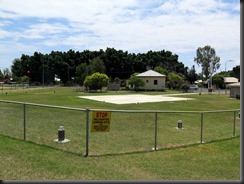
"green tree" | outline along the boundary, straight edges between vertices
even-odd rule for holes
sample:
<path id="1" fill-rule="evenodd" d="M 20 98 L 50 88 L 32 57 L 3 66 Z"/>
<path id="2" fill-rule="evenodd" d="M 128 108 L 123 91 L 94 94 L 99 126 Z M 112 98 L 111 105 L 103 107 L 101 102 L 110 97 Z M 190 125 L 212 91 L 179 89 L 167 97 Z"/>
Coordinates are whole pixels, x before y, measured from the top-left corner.
<path id="1" fill-rule="evenodd" d="M 23 76 L 23 72 L 22 63 L 21 59 L 16 59 L 18 58 L 14 59 L 12 63 L 14 64 L 11 66 L 11 70 L 13 77 L 14 81 L 16 81 L 20 78 L 19 77 Z"/>
<path id="2" fill-rule="evenodd" d="M 21 58 L 13 60 L 12 75 L 13 79 L 19 80 L 19 78 L 26 75 L 30 78 L 30 82 L 37 84 L 48 83 L 53 83 L 55 76 L 61 79 L 62 83 L 66 84 L 74 79 L 76 82 L 81 84 L 84 80 L 84 76 L 88 76 L 84 70 L 85 63 L 88 68 L 88 75 L 97 72 L 104 73 L 110 77 L 112 81 L 117 77 L 122 80 L 127 79 L 135 72 L 144 72 L 147 67 L 154 68 L 158 66 L 169 72 L 174 72 L 184 77 L 187 73 L 186 67 L 182 63 L 178 61 L 178 56 L 169 51 L 161 50 L 163 51 L 149 51 L 146 53 L 128 53 L 128 51 L 118 50 L 112 48 L 108 48 L 105 50 L 93 51 L 85 50 L 81 52 L 76 52 L 70 49 L 67 52 L 55 51 L 45 55 L 35 51 L 32 56 L 22 54 Z"/>
<path id="3" fill-rule="evenodd" d="M 103 61 L 98 57 L 95 58 L 91 60 L 90 61 L 90 69 L 91 73 L 95 73 L 97 72 L 101 73 L 105 73 L 105 69 L 106 69 Z"/>
<path id="4" fill-rule="evenodd" d="M 80 64 L 76 69 L 76 74 L 75 72 L 76 76 L 76 77 L 75 79 L 77 83 L 82 84 L 83 84 L 85 79 L 89 74 L 89 68 L 87 64 L 85 63 Z"/>
<path id="5" fill-rule="evenodd" d="M 106 74 L 102 74 L 98 72 L 95 73 L 86 77 L 84 83 L 85 87 L 90 89 L 89 90 L 89 91 L 94 90 L 95 90 L 95 91 L 99 89 L 102 90 L 102 87 L 106 87 L 108 85 L 109 79 L 107 75 Z"/>
<path id="6" fill-rule="evenodd" d="M 177 90 L 181 89 L 182 86 L 184 82 L 183 78 L 179 75 L 175 73 L 172 72 L 168 74 L 168 79 L 167 84 L 169 89 L 179 89 Z"/>
<path id="7" fill-rule="evenodd" d="M 0 80 L 3 80 L 4 78 L 4 76 L 0 68 Z"/>
<path id="8" fill-rule="evenodd" d="M 27 76 L 23 76 L 21 77 L 20 78 L 20 82 L 29 82 L 30 80 L 31 79 Z"/>
<path id="9" fill-rule="evenodd" d="M 194 64 L 191 69 L 188 70 L 188 73 L 186 79 L 187 80 L 192 84 L 196 81 L 198 77 L 195 69 L 195 68 Z"/>
<path id="10" fill-rule="evenodd" d="M 169 71 L 159 66 L 157 66 L 154 68 L 154 72 L 155 71 L 162 74 L 167 75 L 168 75 L 169 72 L 167 72 Z"/>
<path id="11" fill-rule="evenodd" d="M 224 75 L 220 74 L 215 74 L 212 78 L 213 84 L 215 85 L 217 89 L 219 88 L 224 89 L 225 88 L 224 79 Z"/>
<path id="12" fill-rule="evenodd" d="M 220 57 L 216 56 L 216 53 L 214 48 L 210 48 L 212 47 L 208 45 L 201 48 L 201 47 L 198 48 L 196 52 L 196 58 L 195 56 L 194 61 L 199 65 L 197 66 L 201 65 L 203 73 L 207 79 L 209 76 L 209 75 L 218 69 L 219 69 L 220 65 Z M 212 71 L 210 71 L 211 65 L 212 62 Z"/>
<path id="13" fill-rule="evenodd" d="M 183 83 L 181 85 L 181 89 L 183 92 L 187 92 L 190 88 L 189 83 L 188 81 L 183 81 Z"/>
<path id="14" fill-rule="evenodd" d="M 128 84 L 134 87 L 134 90 L 137 91 L 139 90 L 139 87 L 143 87 L 145 85 L 144 81 L 140 78 L 136 76 L 138 73 L 133 73 L 135 74 L 131 75 L 130 79 L 128 80 Z"/>
<path id="15" fill-rule="evenodd" d="M 230 71 L 230 76 L 238 78 L 239 82 L 240 80 L 240 65 L 236 66 L 231 70 L 233 71 Z"/>

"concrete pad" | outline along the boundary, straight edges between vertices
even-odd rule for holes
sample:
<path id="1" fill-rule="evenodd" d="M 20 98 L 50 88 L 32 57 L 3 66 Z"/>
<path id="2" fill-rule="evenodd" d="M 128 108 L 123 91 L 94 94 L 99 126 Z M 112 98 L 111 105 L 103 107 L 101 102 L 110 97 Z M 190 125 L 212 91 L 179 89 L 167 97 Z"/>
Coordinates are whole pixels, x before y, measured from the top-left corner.
<path id="1" fill-rule="evenodd" d="M 53 141 L 60 143 L 66 143 L 70 141 L 69 139 L 65 139 L 62 141 L 58 141 L 60 140 L 56 139 Z"/>
<path id="2" fill-rule="evenodd" d="M 193 100 L 190 98 L 186 98 L 176 97 L 165 95 L 150 95 L 134 94 L 132 95 L 113 95 L 95 96 L 79 96 L 79 98 L 83 98 L 86 99 L 99 101 L 108 103 L 119 104 L 128 104 L 139 103 L 158 102 L 172 101 L 189 100 Z"/>

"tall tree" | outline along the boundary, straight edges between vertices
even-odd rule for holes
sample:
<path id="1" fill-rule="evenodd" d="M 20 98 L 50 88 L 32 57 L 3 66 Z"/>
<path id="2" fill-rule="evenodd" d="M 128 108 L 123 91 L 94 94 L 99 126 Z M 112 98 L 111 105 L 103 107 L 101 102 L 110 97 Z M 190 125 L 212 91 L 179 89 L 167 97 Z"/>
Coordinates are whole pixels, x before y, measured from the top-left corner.
<path id="1" fill-rule="evenodd" d="M 19 81 L 20 77 L 27 76 L 30 78 L 30 82 L 40 84 L 44 81 L 45 84 L 53 82 L 55 76 L 61 79 L 62 83 L 65 84 L 75 79 L 80 84 L 84 81 L 84 77 L 95 72 L 99 72 L 104 73 L 109 76 L 112 80 L 117 77 L 123 80 L 128 79 L 134 72 L 143 72 L 150 67 L 152 69 L 158 66 L 163 68 L 169 72 L 173 72 L 178 73 L 181 77 L 185 77 L 187 74 L 187 70 L 182 63 L 178 61 L 178 56 L 169 51 L 161 50 L 163 51 L 153 51 L 151 50 L 145 53 L 132 54 L 122 50 L 117 50 L 113 48 L 108 48 L 105 50 L 93 51 L 85 50 L 81 52 L 77 51 L 69 50 L 67 52 L 53 51 L 49 54 L 44 55 L 36 51 L 32 56 L 25 55 L 23 54 L 20 59 L 17 59 L 13 61 L 12 71 L 15 81 Z M 88 67 L 88 74 L 84 72 Z"/>
<path id="2" fill-rule="evenodd" d="M 191 69 L 188 70 L 188 74 L 186 78 L 191 84 L 195 82 L 197 80 L 197 76 L 194 64 Z"/>
<path id="3" fill-rule="evenodd" d="M 2 72 L 0 68 L 0 80 L 3 80 L 4 77 Z"/>
<path id="4" fill-rule="evenodd" d="M 209 76 L 209 75 L 218 69 L 219 69 L 220 65 L 220 57 L 217 56 L 215 50 L 215 49 L 208 45 L 207 45 L 203 47 L 199 47 L 196 52 L 196 58 L 195 56 L 194 61 L 199 65 L 197 66 L 201 65 L 203 73 L 207 79 Z"/>
<path id="5" fill-rule="evenodd" d="M 168 74 L 167 83 L 167 84 L 170 90 L 171 89 L 179 89 L 177 90 L 181 89 L 182 85 L 183 85 L 184 81 L 182 77 L 176 73 L 171 72 L 171 73 Z"/>
<path id="6" fill-rule="evenodd" d="M 224 84 L 224 75 L 219 73 L 220 74 L 215 74 L 212 79 L 213 80 L 213 84 L 215 85 L 217 89 L 219 88 L 224 89 L 225 85 Z"/>
<path id="7" fill-rule="evenodd" d="M 105 73 L 105 69 L 106 69 L 103 61 L 98 57 L 95 58 L 91 60 L 89 60 L 90 62 L 90 66 L 91 74 L 94 73 L 98 72 L 101 73 Z"/>
<path id="8" fill-rule="evenodd" d="M 239 82 L 240 80 L 240 65 L 236 66 L 231 70 L 233 71 L 230 71 L 230 76 L 238 78 Z"/>
<path id="9" fill-rule="evenodd" d="M 76 77 L 75 79 L 78 84 L 83 84 L 83 83 L 85 79 L 89 74 L 89 68 L 87 64 L 85 63 L 80 64 L 77 68 L 76 66 Z"/>
<path id="10" fill-rule="evenodd" d="M 14 59 L 12 63 L 14 64 L 11 66 L 12 76 L 13 74 L 13 79 L 16 81 L 18 81 L 21 76 L 23 76 L 23 72 L 21 59 L 15 58 L 17 59 Z M 0 72 L 1 74 L 1 70 Z"/>

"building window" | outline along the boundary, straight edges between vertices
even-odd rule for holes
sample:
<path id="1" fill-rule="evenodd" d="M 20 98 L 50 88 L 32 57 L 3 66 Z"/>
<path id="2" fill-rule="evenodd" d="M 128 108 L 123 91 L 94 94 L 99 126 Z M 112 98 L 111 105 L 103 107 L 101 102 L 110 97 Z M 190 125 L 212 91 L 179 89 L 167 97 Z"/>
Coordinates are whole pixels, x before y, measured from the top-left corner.
<path id="1" fill-rule="evenodd" d="M 158 83 L 158 81 L 156 80 L 154 80 L 154 85 L 157 85 Z"/>

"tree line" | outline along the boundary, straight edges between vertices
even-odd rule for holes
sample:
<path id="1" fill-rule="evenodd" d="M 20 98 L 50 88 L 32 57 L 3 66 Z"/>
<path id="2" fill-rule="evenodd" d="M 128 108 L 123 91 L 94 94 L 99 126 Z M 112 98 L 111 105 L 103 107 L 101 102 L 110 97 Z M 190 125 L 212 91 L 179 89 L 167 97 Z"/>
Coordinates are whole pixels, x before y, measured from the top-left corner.
<path id="1" fill-rule="evenodd" d="M 151 50 L 145 53 L 140 53 L 136 54 L 121 50 L 117 50 L 113 48 L 108 48 L 105 50 L 91 51 L 87 50 L 81 51 L 75 51 L 71 49 L 66 52 L 54 51 L 48 54 L 43 54 L 35 51 L 33 55 L 28 55 L 22 54 L 20 58 L 15 58 L 11 67 L 11 71 L 8 69 L 0 70 L 0 81 L 7 81 L 11 77 L 12 81 L 19 82 L 27 82 L 36 85 L 42 85 L 40 84 L 51 85 L 57 83 L 57 78 L 60 79 L 60 84 L 67 85 L 75 84 L 84 85 L 86 77 L 98 72 L 107 75 L 110 82 L 120 79 L 121 81 L 128 79 L 136 73 L 140 73 L 150 69 L 152 69 L 166 76 L 167 87 L 175 89 L 176 88 L 181 88 L 186 84 L 191 84 L 198 79 L 204 80 L 209 79 L 210 74 L 213 78 L 213 82 L 216 86 L 221 88 L 224 86 L 223 77 L 228 76 L 237 77 L 240 81 L 240 66 L 237 66 L 231 71 L 217 73 L 213 75 L 220 66 L 220 58 L 215 54 L 215 49 L 208 46 L 200 47 L 196 50 L 196 56 L 194 60 L 197 65 L 202 67 L 202 72 L 197 75 L 194 64 L 191 68 L 185 67 L 183 63 L 178 60 L 178 55 L 166 50 L 156 51 Z"/>
<path id="2" fill-rule="evenodd" d="M 53 51 L 49 54 L 44 54 L 36 52 L 31 56 L 23 54 L 20 58 L 15 59 L 11 68 L 13 80 L 18 81 L 24 76 L 28 77 L 31 83 L 42 83 L 44 78 L 46 84 L 54 83 L 55 77 L 60 79 L 63 84 L 71 83 L 71 81 L 78 84 L 82 84 L 87 76 L 96 72 L 105 73 L 112 81 L 116 78 L 123 79 L 128 79 L 132 74 L 137 72 L 140 73 L 149 69 L 153 69 L 156 67 L 160 67 L 169 72 L 174 72 L 185 78 L 188 76 L 188 67 L 185 67 L 184 64 L 178 61 L 178 55 L 174 54 L 170 51 L 149 51 L 146 53 L 128 53 L 127 51 L 117 50 L 113 48 L 107 48 L 105 51 L 101 49 L 98 51 L 93 51 L 85 50 L 81 52 L 79 51 L 70 50 L 66 52 L 57 51 Z"/>

